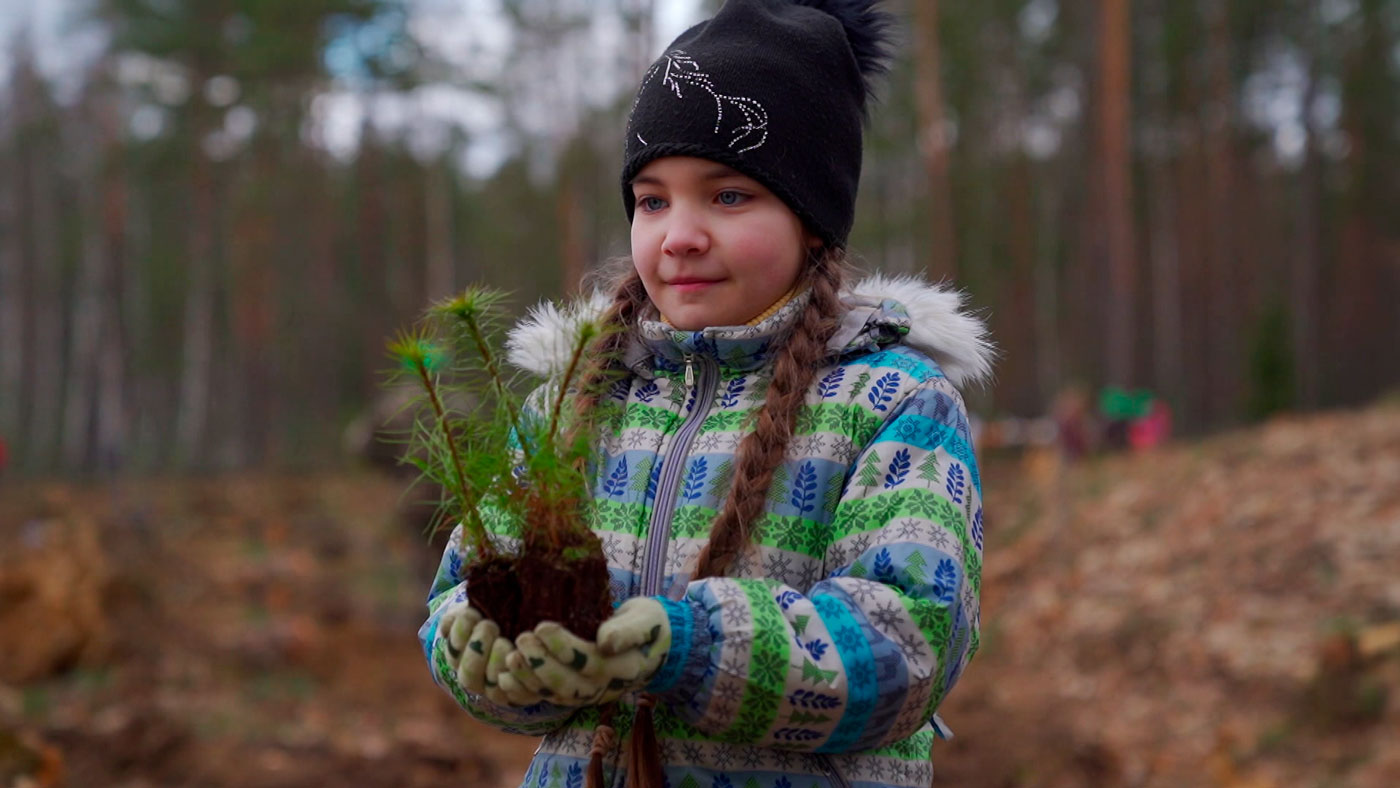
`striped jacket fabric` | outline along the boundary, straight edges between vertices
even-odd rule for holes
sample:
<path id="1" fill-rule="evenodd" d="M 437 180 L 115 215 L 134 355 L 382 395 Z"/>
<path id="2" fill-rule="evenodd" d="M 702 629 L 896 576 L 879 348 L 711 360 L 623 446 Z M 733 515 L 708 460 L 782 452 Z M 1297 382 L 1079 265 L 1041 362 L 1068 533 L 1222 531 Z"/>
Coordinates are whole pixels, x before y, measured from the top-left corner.
<path id="1" fill-rule="evenodd" d="M 770 383 L 773 356 L 807 302 L 801 294 L 759 325 L 682 332 L 658 321 L 641 321 L 624 360 L 632 372 L 605 397 L 591 524 L 604 543 L 615 603 L 640 594 L 662 598 L 670 617 L 674 644 L 647 690 L 659 696 L 654 721 L 670 788 L 928 788 L 936 756 L 934 741 L 948 732 L 935 712 L 978 648 L 983 525 L 980 478 L 967 413 L 958 387 L 988 377 L 993 354 L 981 321 L 961 310 L 961 295 L 908 277 L 871 277 L 842 294 L 847 310 L 802 409 L 749 552 L 723 577 L 690 582 L 689 574 L 730 486 L 735 452 Z M 498 706 L 463 690 L 452 675 L 438 623 L 447 605 L 466 601 L 460 526 L 442 557 L 419 636 L 434 679 L 474 717 L 501 729 L 544 738 L 521 784 L 530 788 L 581 788 L 599 711 L 543 704 L 521 709 Z M 542 306 L 511 332 L 512 361 L 549 376 L 570 345 L 570 324 L 604 305 L 596 300 L 571 311 Z M 608 786 L 625 785 L 626 747 L 618 745 L 604 763 Z M 626 697 L 613 725 L 625 741 L 634 710 Z M 505 543 L 514 538 L 513 524 L 496 520 L 493 527 Z"/>

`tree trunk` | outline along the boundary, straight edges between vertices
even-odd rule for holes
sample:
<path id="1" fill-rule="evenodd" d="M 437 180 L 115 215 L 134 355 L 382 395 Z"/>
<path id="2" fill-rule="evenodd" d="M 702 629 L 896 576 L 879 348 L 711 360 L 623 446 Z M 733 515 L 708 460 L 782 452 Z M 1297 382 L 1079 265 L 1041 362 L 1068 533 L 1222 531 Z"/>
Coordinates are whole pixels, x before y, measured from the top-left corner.
<path id="1" fill-rule="evenodd" d="M 384 235 L 385 221 L 383 164 L 373 125 L 368 119 L 374 108 L 373 97 L 365 97 L 366 120 L 362 126 L 360 147 L 355 168 L 354 191 L 357 198 L 357 249 L 360 259 L 360 310 L 361 388 L 358 401 L 371 402 L 377 393 L 379 371 L 382 365 L 391 301 L 389 297 L 384 258 L 386 245 Z"/>
<path id="2" fill-rule="evenodd" d="M 1170 162 L 1162 162 L 1153 167 L 1151 178 L 1150 220 L 1151 290 L 1153 337 L 1154 386 L 1173 402 L 1181 402 L 1181 390 L 1185 380 L 1183 370 L 1182 282 L 1180 251 L 1177 241 L 1179 226 L 1175 209 L 1175 197 L 1172 186 L 1173 180 Z"/>
<path id="3" fill-rule="evenodd" d="M 1289 294 L 1293 367 L 1295 375 L 1295 401 L 1301 408 L 1312 410 L 1319 406 L 1318 341 L 1322 260 L 1321 224 L 1323 209 L 1323 164 L 1318 139 L 1322 131 L 1311 117 L 1320 79 L 1321 35 L 1316 31 L 1319 21 L 1308 13 L 1308 36 L 1311 49 L 1303 101 L 1303 113 L 1306 132 L 1305 158 L 1301 176 L 1301 190 L 1297 216 L 1297 243 L 1291 254 L 1291 272 Z"/>
<path id="4" fill-rule="evenodd" d="M 1060 292 L 1056 252 L 1060 235 L 1061 178 L 1046 177 L 1041 180 L 1042 187 L 1038 191 L 1038 207 L 1034 276 L 1036 379 L 1042 402 L 1047 404 L 1054 401 L 1065 382 L 1062 378 L 1063 363 L 1060 336 Z M 1046 175 L 1059 169 L 1039 168 L 1040 173 Z"/>
<path id="5" fill-rule="evenodd" d="M 62 461 L 66 470 L 86 470 L 90 467 L 98 367 L 98 355 L 105 319 L 104 312 L 108 253 L 103 222 L 100 145 L 88 135 L 83 144 L 91 151 L 81 171 L 79 210 L 82 238 L 75 292 L 72 302 L 62 437 Z"/>
<path id="6" fill-rule="evenodd" d="M 930 208 L 930 224 L 931 232 L 928 268 L 930 278 L 955 281 L 958 275 L 955 224 L 953 217 L 952 185 L 949 174 L 951 141 L 948 134 L 944 105 L 939 38 L 939 0 L 917 0 L 914 4 L 914 51 L 916 74 L 915 82 L 919 128 L 919 147 L 927 180 Z"/>
<path id="7" fill-rule="evenodd" d="M 102 298 L 105 303 L 102 311 L 105 319 L 101 332 L 102 342 L 99 355 L 95 434 L 95 460 L 98 471 L 116 470 L 126 463 L 131 413 L 126 406 L 130 396 L 127 379 L 128 336 L 123 313 L 127 294 L 126 270 L 128 259 L 123 240 L 128 229 L 126 176 L 115 107 L 105 102 L 101 121 L 107 154 L 108 171 L 104 174 L 101 206 L 108 275 Z"/>
<path id="8" fill-rule="evenodd" d="M 1202 347 L 1205 362 L 1209 409 L 1206 415 L 1211 424 L 1231 421 L 1240 398 L 1240 369 L 1243 358 L 1239 348 L 1239 296 L 1236 279 L 1238 264 L 1233 225 L 1239 218 L 1238 206 L 1235 202 L 1232 147 L 1233 93 L 1230 72 L 1230 44 L 1227 10 L 1222 3 L 1206 3 L 1208 97 L 1203 110 L 1204 175 L 1206 218 L 1207 342 Z"/>
<path id="9" fill-rule="evenodd" d="M 24 343 L 24 303 L 21 293 L 23 281 L 23 236 L 21 232 L 19 189 L 22 183 L 18 176 L 19 162 L 7 149 L 0 149 L 0 173 L 6 174 L 0 181 L 0 441 L 11 441 L 17 433 L 22 422 L 21 408 L 25 366 Z"/>
<path id="10" fill-rule="evenodd" d="M 655 5 L 654 0 L 631 0 L 626 3 L 626 17 L 628 21 L 631 38 L 628 78 L 632 86 L 640 80 L 652 61 L 660 54 L 655 51 L 654 31 Z"/>
<path id="11" fill-rule="evenodd" d="M 133 182 L 129 187 L 123 180 L 124 214 L 118 237 L 122 239 L 123 283 L 121 308 L 125 350 L 132 360 L 129 388 L 128 455 L 141 470 L 154 466 L 170 447 L 165 438 L 169 427 L 158 427 L 158 422 L 168 426 L 169 418 L 157 419 L 156 415 L 171 411 L 167 398 L 169 393 L 159 376 L 146 371 L 144 363 L 151 353 L 154 336 L 153 298 L 151 293 L 152 199 L 148 185 Z"/>
<path id="12" fill-rule="evenodd" d="M 1197 124 L 1192 127 L 1191 137 L 1173 166 L 1174 210 L 1177 220 L 1174 230 L 1177 240 L 1182 293 L 1182 329 L 1184 347 L 1192 351 L 1192 368 L 1184 383 L 1184 397 L 1180 404 L 1182 422 L 1199 428 L 1209 422 L 1211 408 L 1209 356 L 1208 344 L 1213 340 L 1209 309 L 1211 280 L 1208 244 L 1209 206 L 1200 194 L 1206 166 L 1202 128 Z M 1183 106 L 1195 106 L 1193 95 Z"/>
<path id="13" fill-rule="evenodd" d="M 63 393 L 62 342 L 64 313 L 60 277 L 60 257 L 56 242 L 58 237 L 58 173 L 51 165 L 51 157 L 42 152 L 42 146 L 36 146 L 35 156 L 30 159 L 31 189 L 30 193 L 32 238 L 31 252 L 32 288 L 31 315 L 33 320 L 29 334 L 32 342 L 28 372 L 33 380 L 28 417 L 27 455 L 32 468 L 43 471 L 53 469 Z"/>
<path id="14" fill-rule="evenodd" d="M 269 134 L 255 139 L 237 189 L 230 187 L 230 203 L 234 205 L 234 231 L 228 239 L 227 251 L 232 282 L 229 295 L 233 329 L 234 358 L 241 373 L 236 390 L 231 393 L 239 427 L 236 434 L 224 436 L 231 442 L 236 465 L 257 465 L 268 457 L 272 422 L 279 394 L 272 373 L 271 347 L 276 301 L 274 262 L 278 252 L 275 225 L 281 210 L 289 210 L 274 182 L 281 169 Z"/>
<path id="15" fill-rule="evenodd" d="M 1176 167 L 1181 158 L 1181 142 L 1165 131 L 1176 127 L 1179 112 L 1171 87 L 1173 82 L 1185 78 L 1180 67 L 1183 58 L 1162 62 L 1148 90 L 1151 113 L 1149 122 L 1155 127 L 1159 143 L 1151 152 L 1145 172 L 1147 251 L 1150 273 L 1149 303 L 1152 330 L 1151 375 L 1154 388 L 1176 409 L 1175 418 L 1181 420 L 1187 382 L 1183 367 L 1184 328 L 1183 323 L 1183 271 L 1175 177 Z M 1181 17 L 1165 18 L 1167 9 L 1160 7 L 1150 33 L 1151 39 L 1158 48 L 1173 39 L 1173 26 L 1182 24 Z"/>
<path id="16" fill-rule="evenodd" d="M 1400 322 L 1395 317 L 1400 299 L 1400 245 L 1394 240 L 1400 223 L 1400 141 L 1395 138 L 1395 119 L 1400 116 L 1400 82 L 1390 67 L 1394 42 L 1387 34 L 1385 19 L 1388 6 L 1383 0 L 1363 0 L 1360 4 L 1359 33 L 1345 59 L 1342 74 L 1343 108 L 1341 123 L 1350 145 L 1344 213 L 1340 222 L 1340 249 L 1328 271 L 1332 294 L 1332 331 L 1325 358 L 1328 367 L 1323 374 L 1332 404 L 1362 403 L 1397 384 L 1397 369 L 1392 345 L 1400 336 Z"/>
<path id="17" fill-rule="evenodd" d="M 578 293 L 587 265 L 587 258 L 582 230 L 583 219 L 575 179 L 570 173 L 563 172 L 557 188 L 556 219 L 558 223 L 560 248 L 559 253 L 562 266 L 562 289 L 565 294 Z"/>
<path id="18" fill-rule="evenodd" d="M 1133 385 L 1134 379 L 1136 265 L 1132 202 L 1130 132 L 1130 92 L 1131 38 L 1129 0 L 1100 0 L 1099 13 L 1099 158 L 1103 176 L 1102 191 L 1109 283 L 1106 368 L 1110 382 L 1122 385 Z"/>
<path id="19" fill-rule="evenodd" d="M 213 348 L 214 258 L 215 204 L 211 166 L 200 146 L 201 134 L 197 125 L 191 140 L 190 216 L 187 240 L 189 277 L 185 301 L 181 376 L 176 425 L 176 461 L 182 465 L 194 464 L 209 453 L 206 443 L 208 410 L 210 405 Z"/>
<path id="20" fill-rule="evenodd" d="M 345 282 L 346 271 L 337 249 L 339 237 L 350 229 L 338 221 L 338 200 L 325 199 L 325 195 L 337 193 L 337 173 L 320 158 L 309 163 L 303 194 L 310 207 L 308 271 L 310 319 L 305 330 L 305 346 L 324 349 L 326 363 L 314 365 L 288 363 L 289 374 L 295 377 L 297 403 L 289 403 L 290 418 L 316 420 L 322 426 L 340 428 L 339 419 L 325 414 L 342 414 L 347 402 L 363 405 L 356 391 L 347 391 L 342 372 L 355 355 L 346 351 L 356 343 L 346 341 L 342 309 L 351 302 Z M 322 447 L 333 453 L 339 446 L 339 442 Z"/>
<path id="21" fill-rule="evenodd" d="M 1034 191 L 1029 158 L 1021 153 L 1010 165 L 1003 185 L 1008 247 L 1012 271 L 1010 280 L 1003 289 L 1003 324 L 1010 330 L 1004 335 L 1007 346 L 1023 349 L 1018 358 L 1008 360 L 1005 380 L 1011 390 L 998 401 L 1011 405 L 1015 413 L 1034 414 L 1045 409 L 1050 395 L 1043 395 L 1038 390 L 1035 360 L 1042 351 L 1036 332 L 1036 296 L 1034 288 L 1037 265 L 1035 242 L 1035 228 Z"/>
<path id="22" fill-rule="evenodd" d="M 425 285 L 428 299 L 439 299 L 452 294 L 456 287 L 454 275 L 452 173 L 448 157 L 425 169 L 425 191 L 426 241 L 427 251 Z"/>

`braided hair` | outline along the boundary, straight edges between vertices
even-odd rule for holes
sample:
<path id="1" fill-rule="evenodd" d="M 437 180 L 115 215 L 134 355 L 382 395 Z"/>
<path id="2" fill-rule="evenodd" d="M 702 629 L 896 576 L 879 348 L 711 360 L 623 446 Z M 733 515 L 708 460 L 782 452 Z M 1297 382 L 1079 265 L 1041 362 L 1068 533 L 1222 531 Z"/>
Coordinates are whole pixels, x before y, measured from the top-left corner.
<path id="1" fill-rule="evenodd" d="M 753 430 L 739 442 L 732 485 L 722 508 L 712 526 L 709 541 L 698 557 L 693 579 L 724 575 L 749 548 L 777 468 L 783 460 L 805 397 L 827 354 L 827 343 L 839 324 L 842 307 L 838 297 L 849 271 L 843 249 L 824 249 L 811 251 L 799 285 L 809 290 L 809 300 L 774 361 L 774 372 Z M 641 279 L 628 258 L 621 258 L 603 272 L 611 299 L 601 318 L 601 334 L 588 350 L 589 366 L 583 373 L 576 398 L 571 436 L 594 435 L 599 425 L 599 397 L 610 377 L 619 373 L 617 366 L 633 329 L 650 303 Z M 662 788 L 664 781 L 652 710 L 656 699 L 643 694 L 637 710 L 628 753 L 630 784 L 636 788 Z M 603 710 L 590 759 L 587 784 L 591 788 L 602 788 L 602 754 L 613 733 L 611 722 L 618 706 L 611 704 Z"/>
<path id="2" fill-rule="evenodd" d="M 761 516 L 778 466 L 783 462 L 804 399 L 827 354 L 827 343 L 839 323 L 841 306 L 838 295 L 845 276 L 843 260 L 838 253 L 815 253 L 803 276 L 811 296 L 774 362 L 773 376 L 752 431 L 743 438 L 737 450 L 733 480 L 725 503 L 713 524 L 708 542 L 698 557 L 693 579 L 724 575 L 751 544 L 755 524 Z"/>
<path id="3" fill-rule="evenodd" d="M 843 249 L 822 249 L 811 252 L 798 287 L 809 290 L 809 300 L 774 360 L 773 376 L 751 432 L 738 445 L 732 484 L 722 508 L 712 526 L 709 541 L 697 559 L 694 579 L 723 575 L 750 546 L 755 524 L 761 515 L 777 468 L 783 460 L 802 404 L 827 352 L 826 344 L 838 326 L 842 309 L 838 294 L 850 273 Z M 617 365 L 631 333 L 650 303 L 642 282 L 628 258 L 620 258 L 602 272 L 602 282 L 612 297 L 599 321 L 603 330 L 588 351 L 589 367 L 583 372 L 574 404 L 573 434 L 591 434 L 598 427 L 598 402 L 608 380 L 619 373 Z"/>

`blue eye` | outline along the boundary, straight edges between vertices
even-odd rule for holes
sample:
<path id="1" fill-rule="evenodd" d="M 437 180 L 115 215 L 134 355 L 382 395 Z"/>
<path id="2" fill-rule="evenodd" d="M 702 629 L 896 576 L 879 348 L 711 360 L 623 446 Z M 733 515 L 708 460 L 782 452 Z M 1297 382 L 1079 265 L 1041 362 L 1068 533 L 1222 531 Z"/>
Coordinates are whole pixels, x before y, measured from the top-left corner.
<path id="1" fill-rule="evenodd" d="M 744 194 L 730 189 L 719 193 L 717 198 L 720 204 L 727 206 L 734 206 L 743 202 L 748 196 Z"/>
<path id="2" fill-rule="evenodd" d="M 665 201 L 655 196 L 647 196 L 640 198 L 637 202 L 637 206 L 645 212 L 653 212 L 665 207 Z"/>

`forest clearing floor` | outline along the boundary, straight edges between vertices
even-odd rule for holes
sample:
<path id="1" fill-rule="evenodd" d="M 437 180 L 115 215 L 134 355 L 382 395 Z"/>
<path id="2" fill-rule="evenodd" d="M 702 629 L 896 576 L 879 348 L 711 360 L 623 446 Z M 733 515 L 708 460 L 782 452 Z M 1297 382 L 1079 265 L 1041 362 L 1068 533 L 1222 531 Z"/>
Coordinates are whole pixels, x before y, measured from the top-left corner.
<path id="1" fill-rule="evenodd" d="M 987 537 L 982 650 L 940 712 L 958 736 L 935 750 L 936 786 L 1350 786 L 1380 788 L 1400 783 L 1400 402 L 1360 410 L 1280 418 L 1260 426 L 1141 454 L 1104 457 L 1062 469 L 1052 455 L 985 459 Z M 415 637 L 434 560 L 422 537 L 393 516 L 403 483 L 363 472 L 295 477 L 263 475 L 87 483 L 0 483 L 0 740 L 0 787 L 64 785 L 76 788 L 288 788 L 320 785 L 489 788 L 517 785 L 537 741 L 477 725 L 432 683 Z"/>

